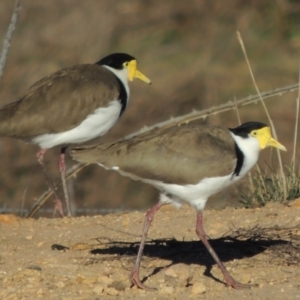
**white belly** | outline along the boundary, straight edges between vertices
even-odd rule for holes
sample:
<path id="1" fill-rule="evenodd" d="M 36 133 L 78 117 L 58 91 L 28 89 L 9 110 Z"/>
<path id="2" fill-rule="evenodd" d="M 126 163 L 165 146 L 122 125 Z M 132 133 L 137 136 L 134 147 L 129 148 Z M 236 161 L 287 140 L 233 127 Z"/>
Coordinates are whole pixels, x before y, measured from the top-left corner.
<path id="1" fill-rule="evenodd" d="M 38 136 L 31 141 L 35 144 L 37 144 L 42 148 L 51 148 L 59 145 L 78 144 L 88 141 L 103 135 L 116 123 L 119 117 L 121 109 L 121 105 L 118 100 L 114 100 L 108 107 L 96 109 L 93 114 L 89 115 L 81 124 L 74 128 L 70 130 L 64 132 L 51 134 L 45 134 Z"/>
<path id="2" fill-rule="evenodd" d="M 232 175 L 228 175 L 226 176 L 210 178 L 206 178 L 197 184 L 189 184 L 185 185 L 169 184 L 157 182 L 152 182 L 155 186 L 163 191 L 167 194 L 167 197 L 162 197 L 160 201 L 167 203 L 172 203 L 176 206 L 180 206 L 181 204 L 186 203 L 197 209 L 195 210 L 203 210 L 208 199 L 212 195 L 222 190 L 227 187 L 240 178 Z"/>
<path id="3" fill-rule="evenodd" d="M 171 203 L 178 207 L 179 206 L 184 203 L 186 203 L 197 209 L 195 210 L 203 210 L 207 201 L 210 196 L 217 193 L 225 188 L 229 186 L 244 176 L 247 173 L 242 171 L 240 176 L 233 176 L 232 174 L 220 177 L 206 178 L 202 180 L 196 184 L 188 184 L 184 185 L 165 183 L 159 181 L 148 179 L 141 178 L 133 174 L 128 173 L 122 170 L 117 166 L 107 168 L 105 165 L 99 164 L 102 168 L 118 171 L 122 176 L 127 176 L 134 180 L 139 180 L 154 186 L 161 191 L 160 201 L 164 203 Z"/>

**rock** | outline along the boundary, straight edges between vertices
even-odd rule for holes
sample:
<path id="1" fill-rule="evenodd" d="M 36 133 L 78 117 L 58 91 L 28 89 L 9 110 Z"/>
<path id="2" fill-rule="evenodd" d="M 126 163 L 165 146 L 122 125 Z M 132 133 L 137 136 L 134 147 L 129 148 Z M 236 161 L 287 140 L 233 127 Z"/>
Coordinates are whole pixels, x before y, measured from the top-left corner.
<path id="1" fill-rule="evenodd" d="M 83 279 L 82 283 L 86 285 L 91 285 L 97 282 L 97 277 L 87 277 Z"/>
<path id="2" fill-rule="evenodd" d="M 165 272 L 165 274 L 166 276 L 177 277 L 178 273 L 177 275 L 177 272 L 175 272 L 175 268 L 173 267 L 168 268 Z"/>
<path id="3" fill-rule="evenodd" d="M 65 287 L 65 283 L 61 281 L 58 282 L 54 285 L 59 288 L 64 288 Z"/>
<path id="4" fill-rule="evenodd" d="M 291 207 L 300 207 L 300 198 L 298 198 L 292 201 L 289 201 L 287 205 Z"/>
<path id="5" fill-rule="evenodd" d="M 42 241 L 38 243 L 37 246 L 38 247 L 40 247 L 44 245 L 45 243 L 45 241 Z"/>
<path id="6" fill-rule="evenodd" d="M 159 291 L 159 293 L 163 294 L 167 294 L 169 295 L 174 294 L 174 288 L 170 286 L 163 286 Z"/>
<path id="7" fill-rule="evenodd" d="M 100 295 L 102 294 L 104 290 L 104 286 L 100 284 L 96 284 L 94 288 L 93 289 L 93 293 L 98 294 L 96 295 Z"/>
<path id="8" fill-rule="evenodd" d="M 44 293 L 42 288 L 38 289 L 36 293 L 38 297 L 39 296 L 42 296 Z"/>
<path id="9" fill-rule="evenodd" d="M 18 300 L 19 298 L 17 294 L 11 294 L 4 299 L 8 300 Z"/>
<path id="10" fill-rule="evenodd" d="M 205 293 L 206 291 L 206 286 L 201 282 L 196 282 L 193 284 L 192 291 L 192 295 L 196 295 Z"/>
<path id="11" fill-rule="evenodd" d="M 75 244 L 71 246 L 70 245 L 70 250 L 87 250 L 91 248 L 91 246 L 89 244 L 85 243 L 77 243 Z"/>
<path id="12" fill-rule="evenodd" d="M 114 288 L 119 291 L 124 291 L 126 289 L 126 285 L 121 281 L 114 281 L 108 286 Z"/>
<path id="13" fill-rule="evenodd" d="M 172 286 L 185 287 L 189 284 L 192 279 L 192 275 L 190 274 L 190 270 L 188 266 L 184 264 L 177 264 L 170 267 L 164 272 L 165 276 L 165 281 L 168 286 Z"/>
<path id="14" fill-rule="evenodd" d="M 113 283 L 113 279 L 107 276 L 100 275 L 99 277 L 98 275 L 97 281 L 100 283 L 105 284 L 103 285 L 107 286 Z"/>
<path id="15" fill-rule="evenodd" d="M 42 268 L 38 265 L 32 265 L 34 264 L 30 265 L 26 268 L 29 269 L 38 271 L 42 271 Z"/>
<path id="16" fill-rule="evenodd" d="M 0 223 L 9 224 L 13 224 L 18 222 L 22 220 L 21 218 L 15 215 L 11 214 L 0 214 Z"/>
<path id="17" fill-rule="evenodd" d="M 104 290 L 104 292 L 108 295 L 112 296 L 116 296 L 120 293 L 114 288 L 110 287 L 106 287 Z"/>
<path id="18" fill-rule="evenodd" d="M 250 274 L 246 273 L 242 274 L 241 278 L 241 282 L 246 284 L 250 282 L 251 281 L 251 277 Z"/>

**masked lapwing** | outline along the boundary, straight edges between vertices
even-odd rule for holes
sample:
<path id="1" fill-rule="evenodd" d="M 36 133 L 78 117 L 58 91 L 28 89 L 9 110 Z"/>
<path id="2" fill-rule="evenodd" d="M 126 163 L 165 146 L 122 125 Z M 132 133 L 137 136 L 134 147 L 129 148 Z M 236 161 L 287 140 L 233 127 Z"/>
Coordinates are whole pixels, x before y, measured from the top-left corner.
<path id="1" fill-rule="evenodd" d="M 121 174 L 152 185 L 160 190 L 160 200 L 154 207 L 147 212 L 138 253 L 136 261 L 130 276 L 132 283 L 143 289 L 150 289 L 139 280 L 139 271 L 142 254 L 148 230 L 156 211 L 164 204 L 172 203 L 179 207 L 182 203 L 187 203 L 196 209 L 197 213 L 196 233 L 199 237 L 220 268 L 224 276 L 226 284 L 238 289 L 250 287 L 250 285 L 239 283 L 231 276 L 208 241 L 203 227 L 202 212 L 209 197 L 232 184 L 241 178 L 254 166 L 258 159 L 260 151 L 269 146 L 283 150 L 287 149 L 272 137 L 268 126 L 259 122 L 249 122 L 232 129 L 228 129 L 216 126 L 208 126 L 204 125 L 196 126 L 188 125 L 180 127 L 171 127 L 164 129 L 158 129 L 130 139 L 110 144 L 105 144 L 74 149 L 70 152 L 74 159 L 87 163 L 96 163 L 105 168 L 115 170 Z"/>
<path id="2" fill-rule="evenodd" d="M 0 136 L 11 137 L 24 140 L 37 145 L 41 148 L 37 155 L 37 159 L 45 174 L 49 186 L 53 191 L 56 203 L 54 212 L 58 209 L 63 216 L 63 207 L 44 164 L 44 155 L 47 149 L 57 146 L 61 147 L 59 165 L 67 207 L 69 217 L 71 213 L 65 175 L 66 168 L 65 163 L 65 151 L 70 144 L 80 144 L 104 135 L 117 121 L 126 109 L 129 99 L 130 92 L 128 82 L 136 78 L 150 84 L 150 80 L 137 70 L 137 60 L 130 55 L 123 53 L 116 53 L 107 56 L 94 64 L 84 64 L 62 69 L 44 78 L 32 85 L 24 96 L 17 101 L 0 108 Z"/>

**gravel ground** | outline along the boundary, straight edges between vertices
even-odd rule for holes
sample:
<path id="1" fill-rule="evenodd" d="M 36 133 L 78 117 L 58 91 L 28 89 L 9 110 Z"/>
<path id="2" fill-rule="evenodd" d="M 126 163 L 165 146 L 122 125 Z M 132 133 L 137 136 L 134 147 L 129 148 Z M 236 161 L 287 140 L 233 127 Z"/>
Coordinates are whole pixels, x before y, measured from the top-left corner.
<path id="1" fill-rule="evenodd" d="M 227 208 L 223 210 L 205 210 L 204 215 L 204 226 L 214 248 L 235 279 L 244 283 L 254 283 L 259 285 L 248 290 L 235 290 L 224 285 L 222 274 L 196 235 L 195 230 L 196 215 L 194 210 L 186 206 L 179 209 L 168 206 L 162 208 L 157 214 L 150 230 L 142 261 L 141 276 L 147 285 L 158 289 L 154 292 L 148 292 L 130 286 L 128 275 L 134 262 L 144 218 L 144 213 L 137 212 L 90 217 L 82 217 L 58 219 L 24 219 L 11 215 L 0 215 L 1 240 L 0 247 L 0 299 L 10 300 L 17 299 L 90 299 L 111 299 L 115 296 L 119 299 L 228 299 L 300 299 L 300 271 L 299 267 L 300 253 L 300 207 L 297 201 L 290 206 L 271 204 L 263 208 L 249 209 L 241 209 Z"/>

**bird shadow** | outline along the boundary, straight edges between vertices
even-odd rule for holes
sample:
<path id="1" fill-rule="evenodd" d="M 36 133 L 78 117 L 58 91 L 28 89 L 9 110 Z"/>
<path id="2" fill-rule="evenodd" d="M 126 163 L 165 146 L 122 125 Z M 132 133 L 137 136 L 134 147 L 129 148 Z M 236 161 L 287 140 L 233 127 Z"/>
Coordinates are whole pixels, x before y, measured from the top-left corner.
<path id="1" fill-rule="evenodd" d="M 159 239 L 147 241 L 144 248 L 143 257 L 164 259 L 172 262 L 168 266 L 180 263 L 187 264 L 197 264 L 205 267 L 204 275 L 212 278 L 217 281 L 222 282 L 211 274 L 211 270 L 215 262 L 201 241 L 180 241 L 173 238 L 171 239 Z M 224 262 L 235 260 L 240 260 L 245 258 L 252 257 L 267 250 L 268 249 L 274 247 L 277 249 L 281 246 L 286 247 L 289 243 L 288 241 L 281 239 L 271 239 L 267 237 L 253 238 L 242 239 L 239 237 L 228 236 L 209 240 L 212 246 L 218 254 L 221 261 Z M 101 242 L 101 248 L 96 248 L 90 251 L 91 254 L 112 255 L 117 255 L 117 257 L 131 256 L 135 258 L 140 243 L 134 242 L 107 241 L 104 246 Z M 155 268 L 143 281 L 159 272 L 159 271 L 166 266 Z"/>

